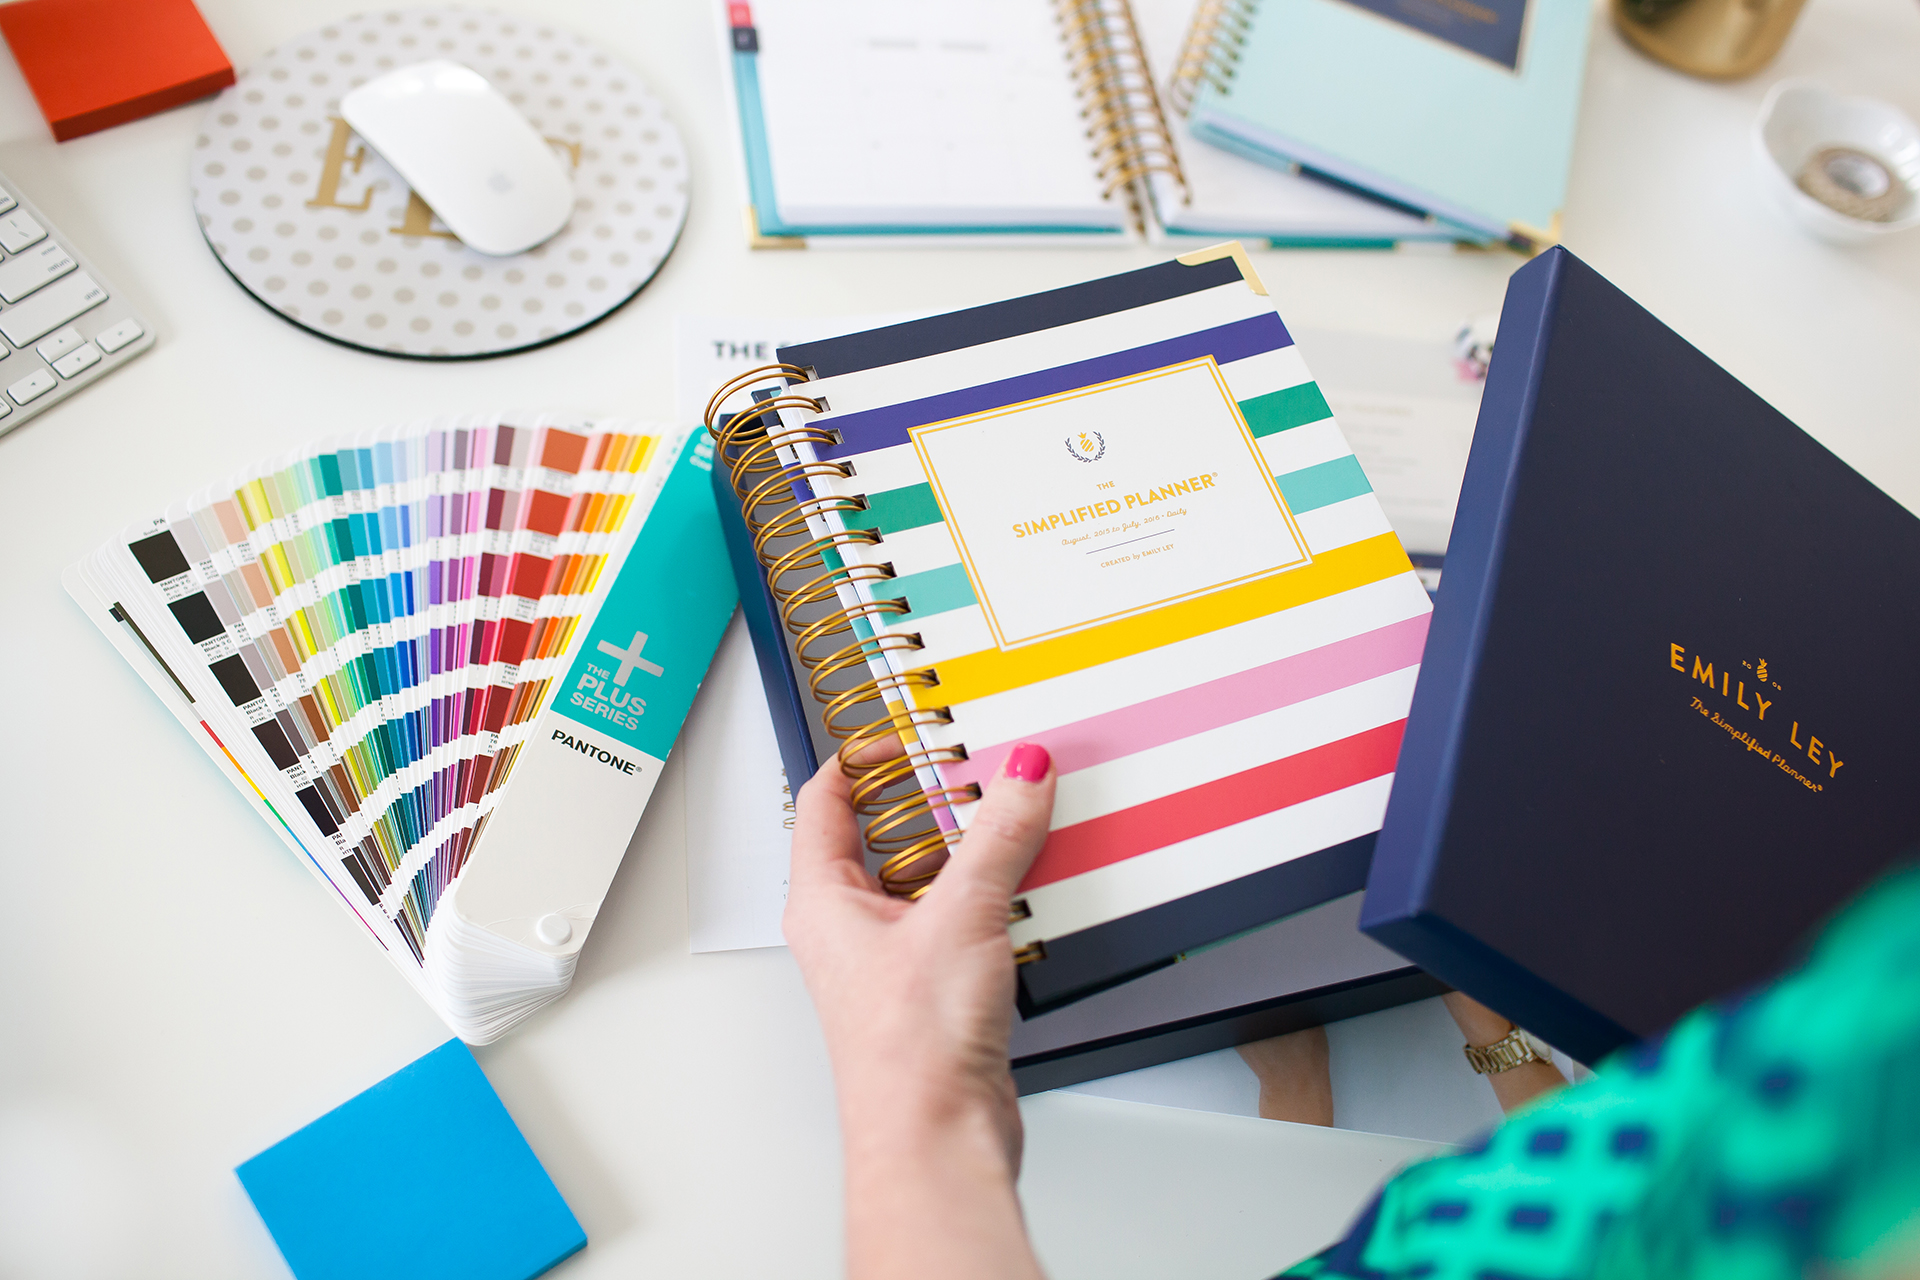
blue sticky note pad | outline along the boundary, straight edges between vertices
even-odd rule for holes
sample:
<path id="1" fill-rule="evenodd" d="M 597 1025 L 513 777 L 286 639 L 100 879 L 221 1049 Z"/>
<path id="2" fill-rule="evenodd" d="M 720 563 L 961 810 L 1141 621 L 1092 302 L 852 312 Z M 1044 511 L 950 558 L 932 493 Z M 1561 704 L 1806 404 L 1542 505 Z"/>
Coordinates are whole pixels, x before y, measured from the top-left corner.
<path id="1" fill-rule="evenodd" d="M 456 1038 L 431 1052 L 243 1164 L 235 1171 L 298 1280 L 530 1280 L 585 1246 L 587 1237 L 464 1044 Z"/>

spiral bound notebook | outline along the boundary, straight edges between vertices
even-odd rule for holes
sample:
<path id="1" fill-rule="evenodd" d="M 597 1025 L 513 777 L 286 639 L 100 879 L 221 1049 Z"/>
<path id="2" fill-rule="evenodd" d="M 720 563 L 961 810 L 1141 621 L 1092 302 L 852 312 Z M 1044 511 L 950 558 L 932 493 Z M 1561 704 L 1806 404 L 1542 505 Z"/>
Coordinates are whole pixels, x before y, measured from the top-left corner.
<path id="1" fill-rule="evenodd" d="M 1197 139 L 1282 170 L 1317 174 L 1396 203 L 1412 214 L 1432 216 L 1461 237 L 1538 249 L 1557 241 L 1593 15 L 1588 5 L 1513 0 L 1442 4 L 1418 0 L 1199 0 L 1166 96 Z"/>
<path id="2" fill-rule="evenodd" d="M 428 422 L 329 442 L 253 467 L 125 531 L 65 574 L 71 594 L 241 793 L 464 1040 L 488 1042 L 567 989 L 581 948 L 736 602 L 710 496 L 710 443 L 635 424 L 516 414 Z"/>
<path id="3" fill-rule="evenodd" d="M 1301 357 L 1237 243 L 1081 285 L 778 351 L 780 364 L 735 378 L 715 394 L 707 417 L 740 512 L 736 554 L 753 557 L 787 634 L 783 654 L 818 755 L 856 759 L 897 731 L 907 754 L 850 770 L 876 874 L 891 892 L 912 896 L 931 882 L 1007 750 L 1024 739 L 1047 745 L 1062 776 L 1051 835 L 1016 898 L 1012 929 L 1026 1011 L 1056 1007 L 1206 944 L 1359 888 L 1382 814 L 1425 634 L 1429 600 Z M 736 396 L 772 380 L 774 394 L 752 405 Z"/>
<path id="4" fill-rule="evenodd" d="M 1459 230 L 1329 184 L 1274 170 L 1194 143 L 1164 109 L 1155 78 L 1173 66 L 1189 0 L 984 0 L 948 7 L 863 2 L 825 7 L 782 0 L 724 3 L 724 47 L 745 174 L 749 241 L 763 248 L 981 239 L 1112 240 L 1141 236 L 1235 235 L 1289 244 L 1384 246 L 1402 240 L 1457 238 Z"/>

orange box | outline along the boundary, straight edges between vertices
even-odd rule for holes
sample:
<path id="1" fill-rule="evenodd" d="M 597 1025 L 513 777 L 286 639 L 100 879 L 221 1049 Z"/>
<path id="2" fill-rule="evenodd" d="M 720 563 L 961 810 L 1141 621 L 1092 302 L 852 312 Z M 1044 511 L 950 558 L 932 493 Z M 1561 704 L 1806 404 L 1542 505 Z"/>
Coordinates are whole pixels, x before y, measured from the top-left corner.
<path id="1" fill-rule="evenodd" d="M 57 140 L 63 141 L 144 117 L 211 94 L 235 81 L 231 65 L 191 0 L 18 0 L 0 6 L 0 29 Z"/>

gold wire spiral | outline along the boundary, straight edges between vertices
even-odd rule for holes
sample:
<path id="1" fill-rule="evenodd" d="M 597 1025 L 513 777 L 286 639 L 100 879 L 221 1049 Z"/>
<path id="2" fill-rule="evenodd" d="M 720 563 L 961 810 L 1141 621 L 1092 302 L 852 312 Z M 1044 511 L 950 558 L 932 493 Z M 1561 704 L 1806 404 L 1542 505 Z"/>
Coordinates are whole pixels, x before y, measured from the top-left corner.
<path id="1" fill-rule="evenodd" d="M 935 813 L 980 798 L 978 785 L 922 787 L 924 773 L 967 759 L 965 746 L 928 747 L 918 730 L 952 723 L 948 708 L 909 705 L 908 693 L 936 688 L 939 680 L 931 669 L 897 670 L 894 663 L 925 647 L 919 635 L 878 630 L 909 609 L 906 600 L 877 595 L 849 606 L 840 591 L 864 583 L 871 594 L 895 574 L 891 564 L 848 563 L 839 556 L 840 548 L 876 546 L 883 540 L 878 530 L 853 527 L 851 522 L 868 507 L 865 498 L 817 493 L 812 481 L 850 477 L 850 464 L 801 459 L 794 446 L 836 444 L 840 437 L 828 426 L 783 419 L 783 410 L 815 415 L 827 410 L 824 400 L 804 394 L 810 371 L 791 364 L 773 364 L 731 378 L 709 400 L 704 421 L 742 512 L 756 560 L 766 574 L 767 585 L 828 733 L 842 742 L 836 758 L 851 781 L 850 796 L 855 812 L 867 820 L 864 840 L 880 862 L 876 875 L 889 892 L 912 899 L 925 892 L 960 832 Z M 750 407 L 730 416 L 723 412 L 726 401 L 745 391 L 761 396 Z M 879 759 L 867 758 L 897 734 L 901 750 Z M 841 527 L 820 532 L 820 517 L 837 514 Z"/>
<path id="2" fill-rule="evenodd" d="M 1191 198 L 1187 183 L 1145 56 L 1132 10 L 1126 0 L 1056 0 L 1070 73 L 1083 104 L 1081 113 L 1103 199 L 1124 192 L 1131 204 L 1135 223 L 1144 232 L 1145 209 L 1153 198 L 1147 180 L 1154 172 L 1168 175 L 1178 187 L 1183 203 Z"/>
<path id="3" fill-rule="evenodd" d="M 1169 79 L 1167 98 L 1176 113 L 1185 118 L 1201 85 L 1209 85 L 1221 92 L 1227 91 L 1235 73 L 1259 0 L 1202 0 L 1196 8 L 1179 58 Z"/>

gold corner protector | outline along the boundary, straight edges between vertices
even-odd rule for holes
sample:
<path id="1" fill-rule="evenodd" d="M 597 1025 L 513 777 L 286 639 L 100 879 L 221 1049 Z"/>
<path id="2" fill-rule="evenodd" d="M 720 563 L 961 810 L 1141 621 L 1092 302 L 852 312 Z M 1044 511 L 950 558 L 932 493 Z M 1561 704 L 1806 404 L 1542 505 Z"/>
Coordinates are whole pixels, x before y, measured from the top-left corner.
<path id="1" fill-rule="evenodd" d="M 1509 246 L 1524 253 L 1530 258 L 1560 243 L 1562 234 L 1562 219 L 1560 211 L 1555 210 L 1546 229 L 1538 228 L 1518 221 L 1509 223 Z"/>
<path id="2" fill-rule="evenodd" d="M 1231 258 L 1236 262 L 1243 278 L 1254 293 L 1260 296 L 1268 296 L 1268 292 L 1253 267 L 1244 246 L 1237 240 L 1216 245 L 1177 256 L 1176 261 L 1185 266 L 1197 266 L 1224 258 Z"/>
<path id="3" fill-rule="evenodd" d="M 806 238 L 797 236 L 767 236 L 760 232 L 756 208 L 751 203 L 744 207 L 744 219 L 749 249 L 803 249 L 807 247 Z"/>

